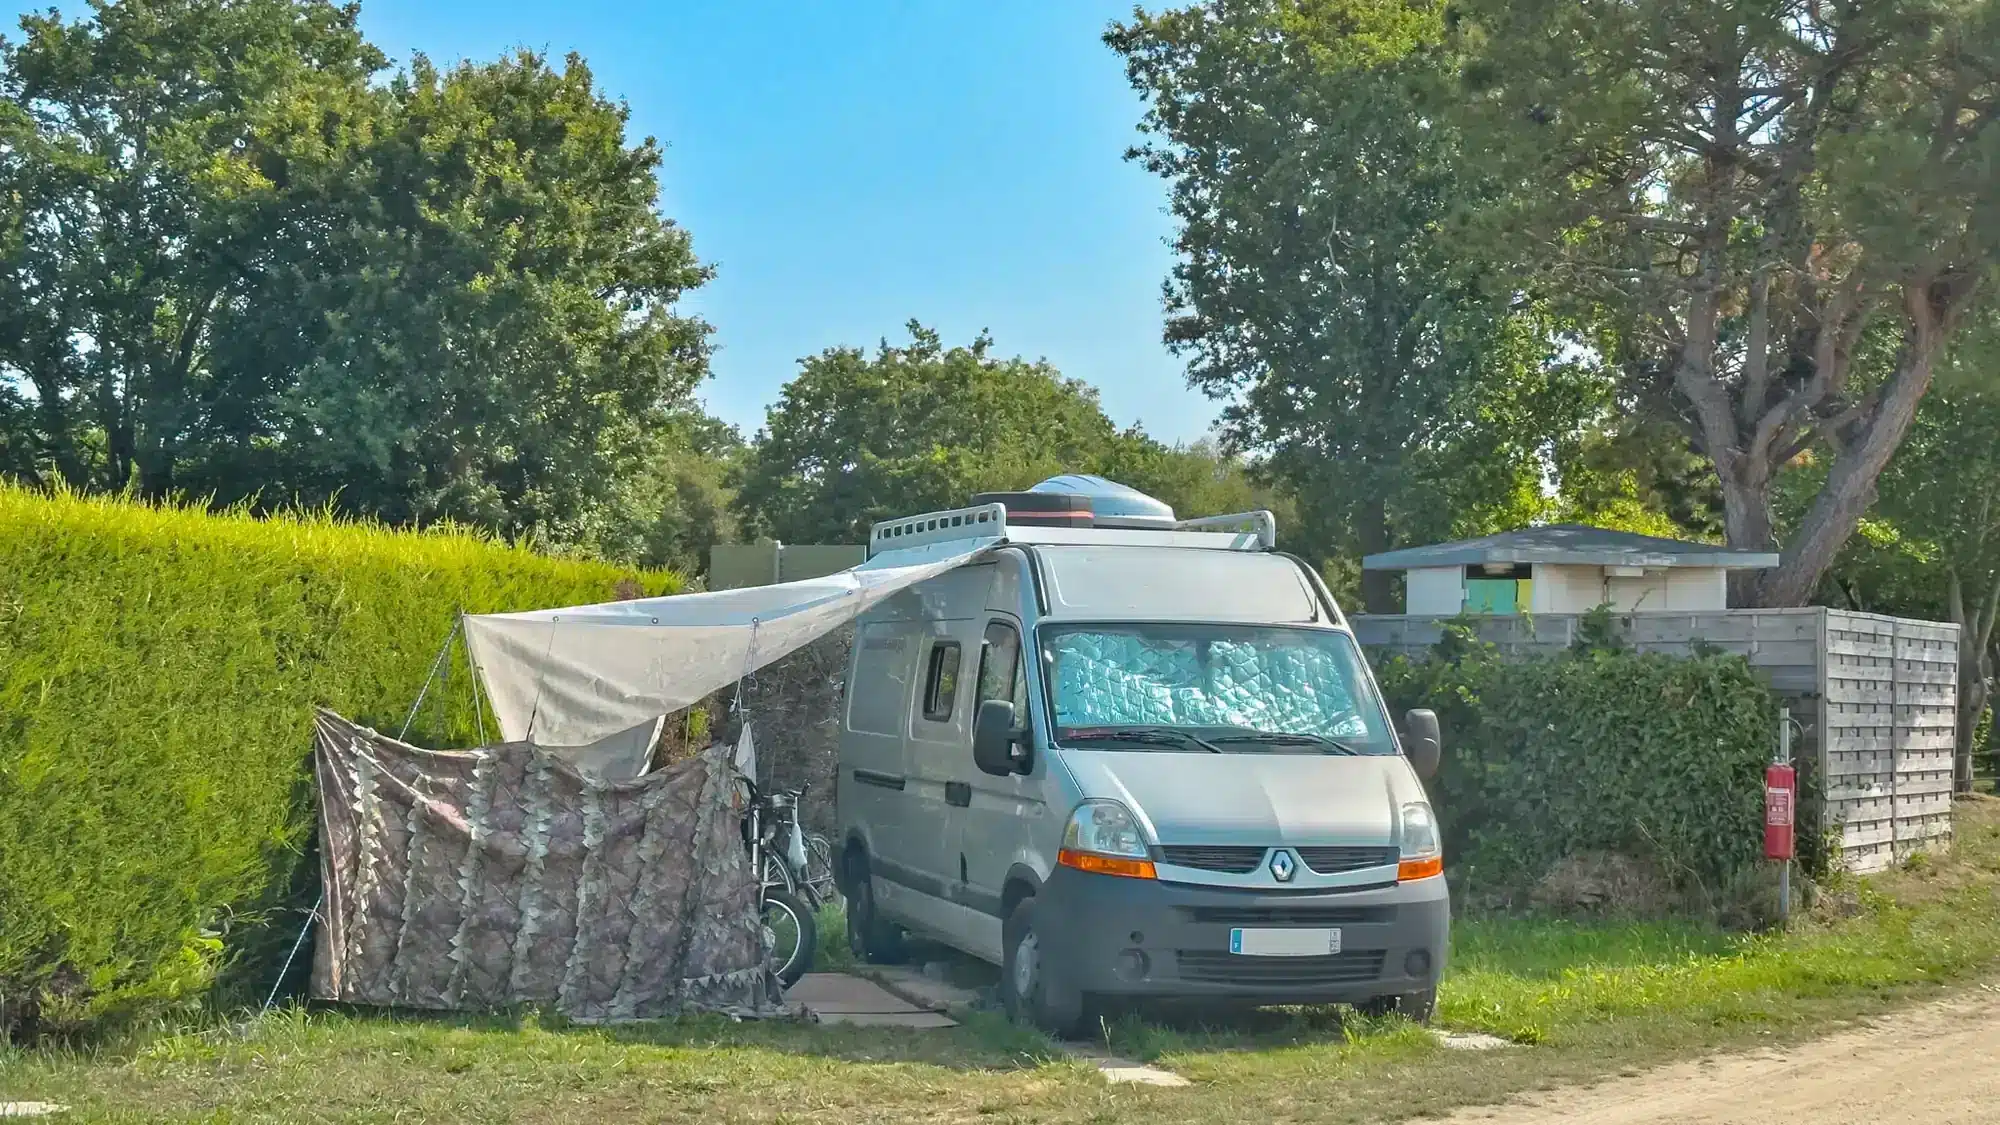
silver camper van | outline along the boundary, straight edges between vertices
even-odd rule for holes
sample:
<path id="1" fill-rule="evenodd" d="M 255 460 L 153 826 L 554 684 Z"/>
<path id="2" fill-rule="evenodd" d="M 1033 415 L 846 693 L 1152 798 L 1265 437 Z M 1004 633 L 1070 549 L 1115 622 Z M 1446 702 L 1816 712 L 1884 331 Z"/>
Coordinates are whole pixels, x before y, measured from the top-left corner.
<path id="1" fill-rule="evenodd" d="M 1428 1019 L 1447 954 L 1449 911 L 1438 827 L 1420 779 L 1436 769 L 1440 749 L 1435 715 L 1413 711 L 1398 734 L 1342 612 L 1312 570 L 1277 550 L 1270 512 L 1181 521 L 1159 501 L 1100 478 L 1067 476 L 1022 493 L 979 496 L 972 507 L 888 521 L 872 528 L 871 555 L 982 539 L 970 562 L 892 596 L 859 619 L 847 681 L 836 795 L 850 943 L 863 959 L 897 960 L 906 933 L 941 942 L 1002 967 L 1000 992 L 1011 1014 L 1060 1034 L 1073 1031 L 1100 1005 L 1142 1001 L 1248 1005 L 1342 1002 Z"/>

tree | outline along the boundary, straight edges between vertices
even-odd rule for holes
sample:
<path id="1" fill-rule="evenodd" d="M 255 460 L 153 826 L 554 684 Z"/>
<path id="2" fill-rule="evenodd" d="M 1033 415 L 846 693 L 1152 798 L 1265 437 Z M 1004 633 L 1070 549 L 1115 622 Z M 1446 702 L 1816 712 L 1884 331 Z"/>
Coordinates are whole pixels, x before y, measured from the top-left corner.
<path id="1" fill-rule="evenodd" d="M 92 19 L 66 24 L 56 13 L 23 16 L 21 43 L 0 39 L 0 239 L 9 251 L 0 270 L 0 382 L 17 402 L 31 403 L 32 443 L 11 468 L 32 480 L 60 479 L 76 487 L 119 488 L 131 481 L 151 497 L 172 491 L 176 467 L 209 406 L 227 393 L 207 368 L 220 318 L 247 302 L 255 274 L 269 267 L 265 249 L 297 200 L 296 185 L 342 160 L 354 123 L 375 110 L 367 79 L 384 61 L 355 28 L 356 11 L 319 0 L 94 0 Z"/>
<path id="2" fill-rule="evenodd" d="M 1241 464 L 1208 446 L 1168 448 L 1135 429 L 1120 431 L 1103 412 L 1094 389 L 1039 362 L 993 356 L 991 338 L 982 335 L 965 347 L 946 348 L 936 332 L 912 321 L 908 346 L 881 345 L 872 357 L 857 348 L 833 348 L 803 361 L 799 375 L 786 385 L 746 456 L 732 505 L 746 532 L 798 543 L 862 543 L 872 522 L 900 515 L 963 506 L 977 492 L 1019 489 L 1064 472 L 1101 473 L 1161 498 L 1183 515 L 1216 505 L 1269 506 L 1269 496 L 1250 483 Z"/>
<path id="3" fill-rule="evenodd" d="M 1167 446 L 1134 429 L 1125 430 L 1095 466 L 1097 472 L 1167 502 L 1181 519 L 1262 510 L 1273 511 L 1278 520 L 1281 543 L 1289 545 L 1297 536 L 1294 504 L 1289 494 L 1261 480 L 1260 466 L 1252 466 L 1211 439 Z"/>
<path id="4" fill-rule="evenodd" d="M 1902 535 L 1917 540 L 1911 553 L 1939 578 L 1944 612 L 1960 627 L 1959 673 L 1958 784 L 1960 791 L 1970 791 L 1975 733 L 1992 700 L 2000 667 L 2000 394 L 1990 390 L 1946 390 L 1924 405 L 1904 446 L 1883 477 L 1879 513 Z"/>
<path id="5" fill-rule="evenodd" d="M 1556 517 L 1562 520 L 1662 537 L 1717 541 L 1722 537 L 1721 499 L 1712 466 L 1691 451 L 1679 430 L 1643 415 L 1621 414 L 1601 420 L 1567 451 L 1557 475 Z"/>
<path id="6" fill-rule="evenodd" d="M 1170 182 L 1180 258 L 1166 287 L 1168 342 L 1189 360 L 1189 383 L 1227 401 L 1225 432 L 1234 444 L 1268 454 L 1267 468 L 1294 492 L 1314 553 L 1370 554 L 1416 539 L 1476 533 L 1534 518 L 1545 505 L 1540 482 L 1556 441 L 1574 440 L 1584 418 L 1602 408 L 1599 392 L 1581 365 L 1549 361 L 1556 324 L 1440 236 L 1446 221 L 1485 189 L 1463 170 L 1455 135 L 1424 105 L 1443 75 L 1441 5 L 1364 0 L 1213 0 L 1192 8 L 1135 16 L 1106 34 L 1149 106 L 1141 129 L 1156 138 L 1130 155 Z M 1395 611 L 1394 576 L 1368 571 L 1362 597 L 1370 612 Z"/>
<path id="7" fill-rule="evenodd" d="M 339 225 L 326 237 L 305 233 L 293 269 L 271 275 L 259 293 L 260 316 L 246 319 L 216 362 L 244 386 L 279 357 L 288 380 L 243 396 L 258 404 L 252 431 L 265 438 L 248 470 L 226 460 L 207 484 L 226 497 L 236 479 L 315 502 L 327 497 L 400 523 L 448 518 L 557 543 L 587 542 L 606 519 L 618 483 L 658 456 L 656 441 L 706 371 L 708 326 L 673 312 L 676 301 L 711 275 L 692 253 L 687 233 L 657 212 L 657 144 L 625 145 L 626 110 L 596 92 L 589 69 L 573 55 L 559 72 L 526 52 L 496 62 L 438 71 L 422 58 L 389 85 L 390 111 L 366 152 L 365 176 L 333 193 L 326 205 Z"/>
<path id="8" fill-rule="evenodd" d="M 1972 759 L 1993 704 L 2000 670 L 2000 494 L 2000 391 L 1991 377 L 2000 360 L 2000 315 L 1989 311 L 1955 343 L 1940 372 L 1937 389 L 1926 399 L 1902 448 L 1880 479 L 1879 500 L 1824 581 L 1819 596 L 1827 602 L 1863 611 L 1956 622 L 1960 627 L 1958 749 L 1958 782 L 1961 790 L 1970 784 Z M 1790 494 L 1813 491 L 1818 483 L 1809 464 L 1781 498 L 1780 511 L 1802 508 L 1811 499 Z"/>
<path id="9" fill-rule="evenodd" d="M 690 404 L 673 412 L 665 425 L 645 435 L 649 450 L 637 468 L 615 481 L 615 496 L 597 509 L 603 516 L 574 547 L 593 556 L 630 561 L 651 568 L 667 568 L 691 576 L 706 574 L 711 547 L 736 539 L 738 525 L 731 507 L 734 492 L 729 480 L 748 451 L 740 432 Z"/>
<path id="10" fill-rule="evenodd" d="M 612 510 L 643 496 L 626 482 L 661 457 L 661 439 L 706 371 L 708 326 L 673 307 L 709 277 L 682 230 L 657 211 L 659 145 L 625 143 L 626 108 L 603 97 L 579 58 L 557 70 L 533 52 L 441 71 L 420 56 L 386 83 L 372 81 L 385 62 L 354 28 L 355 10 L 316 0 L 105 0 L 82 22 L 29 16 L 24 41 L 1 52 L 0 243 L 25 248 L 0 271 L 0 467 L 41 483 L 283 504 L 332 505 L 401 524 L 450 519 L 554 545 L 635 543 L 632 523 L 661 513 Z"/>
<path id="11" fill-rule="evenodd" d="M 1782 545 L 1783 565 L 1737 589 L 1739 600 L 1782 606 L 1803 603 L 1866 512 L 1879 477 L 1912 425 L 1940 358 L 1978 303 L 2000 259 L 2000 198 L 1992 171 L 2000 148 L 2000 5 L 1983 0 L 1465 0 L 1455 8 L 1454 45 L 1463 52 L 1468 150 L 1509 189 L 1485 218 L 1499 245 L 1540 266 L 1540 284 L 1599 318 L 1633 400 L 1681 426 L 1717 470 L 1728 542 L 1754 550 L 1779 547 L 1773 501 L 1784 469 L 1815 450 L 1827 458 L 1824 483 Z"/>

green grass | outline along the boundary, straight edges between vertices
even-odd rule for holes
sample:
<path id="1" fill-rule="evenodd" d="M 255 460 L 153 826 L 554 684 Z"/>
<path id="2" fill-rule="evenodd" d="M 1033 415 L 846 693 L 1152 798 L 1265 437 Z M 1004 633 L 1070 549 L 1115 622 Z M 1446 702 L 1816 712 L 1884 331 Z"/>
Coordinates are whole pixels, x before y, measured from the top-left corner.
<path id="1" fill-rule="evenodd" d="M 152 1034 L 90 1051 L 0 1053 L 0 1097 L 68 1102 L 82 1121 L 598 1122 L 657 1121 L 1025 1121 L 1102 1122 L 1369 1121 L 1432 1114 L 1558 1083 L 1604 1077 L 1705 1049 L 1787 1043 L 1974 978 L 2000 963 L 2000 800 L 1961 805 L 1959 851 L 1837 892 L 1828 908 L 1784 936 L 1740 937 L 1693 925 L 1486 919 L 1461 923 L 1439 1018 L 1444 1027 L 1500 1034 L 1522 1045 L 1491 1052 L 1448 1051 L 1407 1023 L 1348 1019 L 1338 1010 L 1271 1011 L 1223 1026 L 1171 1026 L 1126 1019 L 1104 1029 L 1106 1046 L 1169 1067 L 1195 1081 L 1187 1090 L 1112 1087 L 1043 1038 L 983 1015 L 950 1032 L 866 1031 L 703 1018 L 620 1028 L 573 1028 L 534 1017 L 426 1019 L 329 1012 L 283 1012 L 234 1029 Z M 838 913 L 824 915 L 826 964 L 839 958 Z"/>

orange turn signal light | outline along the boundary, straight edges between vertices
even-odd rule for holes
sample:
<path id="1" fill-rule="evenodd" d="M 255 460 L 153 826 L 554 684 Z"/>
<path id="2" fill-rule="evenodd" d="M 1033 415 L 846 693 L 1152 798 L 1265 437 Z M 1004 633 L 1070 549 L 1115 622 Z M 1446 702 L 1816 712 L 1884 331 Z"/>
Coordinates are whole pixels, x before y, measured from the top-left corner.
<path id="1" fill-rule="evenodd" d="M 1398 867 L 1398 881 L 1411 881 L 1441 875 L 1443 871 L 1442 855 L 1424 858 L 1400 860 Z"/>
<path id="2" fill-rule="evenodd" d="M 1059 865 L 1086 872 L 1144 879 L 1156 879 L 1155 865 L 1149 860 L 1111 857 L 1065 849 L 1060 849 L 1058 857 Z"/>

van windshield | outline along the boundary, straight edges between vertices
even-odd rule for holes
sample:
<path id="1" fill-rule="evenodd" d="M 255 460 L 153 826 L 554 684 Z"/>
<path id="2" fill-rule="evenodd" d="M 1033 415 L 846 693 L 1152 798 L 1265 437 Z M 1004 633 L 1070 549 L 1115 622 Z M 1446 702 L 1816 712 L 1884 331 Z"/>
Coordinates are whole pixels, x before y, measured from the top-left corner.
<path id="1" fill-rule="evenodd" d="M 1139 750 L 1185 750 L 1230 753 L 1332 753 L 1386 755 L 1398 752 L 1385 716 L 1350 635 L 1327 630 L 1211 624 L 1096 624 L 1044 627 L 1040 633 L 1042 666 L 1055 716 L 1055 741 L 1068 745 Z"/>

